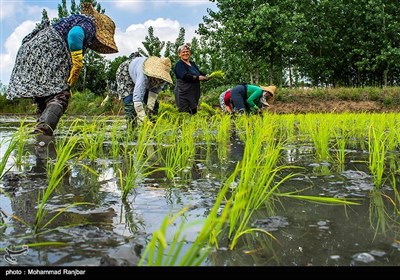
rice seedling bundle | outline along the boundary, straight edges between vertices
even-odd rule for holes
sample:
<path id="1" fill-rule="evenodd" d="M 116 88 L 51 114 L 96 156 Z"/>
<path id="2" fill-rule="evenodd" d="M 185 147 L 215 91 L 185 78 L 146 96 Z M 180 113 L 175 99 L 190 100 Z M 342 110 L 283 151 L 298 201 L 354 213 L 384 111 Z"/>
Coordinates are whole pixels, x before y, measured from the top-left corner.
<path id="1" fill-rule="evenodd" d="M 213 78 L 223 78 L 225 74 L 222 70 L 216 70 L 218 71 L 214 71 L 206 77 L 210 78 L 208 79 Z"/>

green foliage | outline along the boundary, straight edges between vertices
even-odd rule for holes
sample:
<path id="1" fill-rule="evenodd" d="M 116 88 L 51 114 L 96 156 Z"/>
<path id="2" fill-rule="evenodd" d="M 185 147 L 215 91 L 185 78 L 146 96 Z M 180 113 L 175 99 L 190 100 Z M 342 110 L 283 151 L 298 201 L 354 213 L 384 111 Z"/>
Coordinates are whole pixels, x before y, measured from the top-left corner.
<path id="1" fill-rule="evenodd" d="M 104 99 L 102 96 L 98 96 L 88 90 L 86 90 L 82 92 L 83 93 L 77 92 L 73 93 L 73 95 L 70 100 L 70 102 L 68 106 L 67 113 L 71 113 L 81 115 L 85 115 L 98 114 L 102 113 L 102 110 L 100 105 Z"/>
<path id="2" fill-rule="evenodd" d="M 88 89 L 92 92 L 98 95 L 101 95 L 108 91 L 107 69 L 108 63 L 103 56 L 89 49 L 84 56 L 83 67 L 80 73 L 77 83 L 72 87 L 82 92 L 84 89 Z"/>
<path id="3" fill-rule="evenodd" d="M 206 103 L 214 107 L 219 107 L 219 98 L 221 93 L 232 87 L 232 85 L 223 85 L 216 87 L 202 93 L 204 94 L 201 95 L 200 102 L 202 103 Z"/>
<path id="4" fill-rule="evenodd" d="M 161 56 L 161 52 L 165 46 L 165 42 L 160 40 L 157 36 L 154 35 L 154 29 L 151 25 L 148 29 L 148 35 L 146 35 L 145 39 L 142 43 L 145 48 L 145 50 L 138 48 L 139 53 L 144 56 L 147 57 L 152 56 L 156 56 L 160 57 Z"/>
<path id="5" fill-rule="evenodd" d="M 200 112 L 201 114 L 205 114 L 211 116 L 216 114 L 217 113 L 216 108 L 215 110 L 212 106 L 207 103 L 203 102 L 201 102 L 199 106 L 200 108 Z"/>
<path id="6" fill-rule="evenodd" d="M 304 97 L 319 101 L 330 102 L 342 100 L 345 101 L 372 101 L 377 102 L 388 108 L 395 106 L 400 106 L 400 87 L 375 88 L 371 87 L 365 88 L 279 88 L 278 93 L 275 97 L 276 102 L 290 103 L 295 102 L 302 102 Z M 105 96 L 96 95 L 87 89 L 81 92 L 73 90 L 66 113 L 73 115 L 93 115 L 104 114 L 119 115 L 123 113 L 123 102 L 115 95 L 109 95 L 108 99 L 104 102 Z M 0 113 L 29 114 L 35 114 L 36 107 L 31 99 L 21 99 L 7 100 L 4 95 L 0 95 Z M 205 110 L 207 115 L 213 111 L 208 108 L 219 109 L 219 97 L 221 93 L 234 86 L 236 84 L 225 84 L 206 90 L 203 89 L 200 99 L 200 110 Z M 174 95 L 170 90 L 160 92 L 159 96 L 160 106 L 159 113 L 169 112 L 178 113 L 175 102 Z"/>
<path id="7" fill-rule="evenodd" d="M 30 114 L 34 114 L 36 110 L 36 106 L 33 104 L 31 99 L 21 99 L 7 100 L 5 95 L 1 94 L 0 97 L 0 112 L 5 113 L 14 113 L 16 114 L 21 113 L 26 114 L 26 113 Z"/>
<path id="8" fill-rule="evenodd" d="M 116 82 L 116 72 L 121 63 L 122 63 L 128 59 L 128 57 L 126 56 L 121 56 L 114 59 L 114 60 L 110 62 L 107 73 L 106 73 L 108 84 L 109 82 L 110 88 L 114 91 L 116 91 L 117 87 Z"/>
<path id="9" fill-rule="evenodd" d="M 178 59 L 177 48 L 185 42 L 192 40 L 192 58 L 204 73 L 209 73 L 216 69 L 220 69 L 226 73 L 223 81 L 209 81 L 202 86 L 205 91 L 224 84 L 237 84 L 244 82 L 259 84 L 274 84 L 280 87 L 286 86 L 293 87 L 305 85 L 324 87 L 336 87 L 395 86 L 399 84 L 400 72 L 398 68 L 400 61 L 400 50 L 397 45 L 400 40 L 400 6 L 394 1 L 307 1 L 284 0 L 260 1 L 245 0 L 241 1 L 231 0 L 216 0 L 216 11 L 209 9 L 197 31 L 200 36 L 185 41 L 185 29 L 181 28 L 175 42 L 164 42 L 157 37 L 152 26 L 148 27 L 148 34 L 143 42 L 144 49 L 138 49 L 144 56 L 155 55 L 169 57 L 173 65 Z M 81 90 L 88 88 L 97 94 L 102 94 L 115 84 L 115 70 L 107 60 L 98 58 L 85 64 L 75 89 Z M 100 4 L 92 0 L 81 0 L 78 6 L 73 0 L 68 11 L 67 1 L 63 0 L 58 6 L 58 17 L 79 13 L 80 3 L 89 2 L 100 12 L 105 13 Z M 393 98 L 385 96 L 385 104 L 391 103 Z M 356 100 L 357 96 L 350 94 L 350 100 Z M 371 95 L 372 100 L 377 100 L 381 97 Z M 121 61 L 118 57 L 115 65 Z"/>
<path id="10" fill-rule="evenodd" d="M 178 113 L 178 109 L 176 108 L 175 104 L 169 103 L 162 103 L 164 102 L 160 103 L 159 112 L 159 114 L 161 114 L 165 112 L 176 113 Z"/>

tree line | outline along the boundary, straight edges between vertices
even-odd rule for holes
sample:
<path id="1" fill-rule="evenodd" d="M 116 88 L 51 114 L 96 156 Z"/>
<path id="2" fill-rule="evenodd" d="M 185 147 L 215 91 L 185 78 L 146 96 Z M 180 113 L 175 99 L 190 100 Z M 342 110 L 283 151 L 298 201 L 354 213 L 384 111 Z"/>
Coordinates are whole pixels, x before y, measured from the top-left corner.
<path id="1" fill-rule="evenodd" d="M 204 89 L 222 85 L 232 85 L 244 82 L 259 84 L 274 84 L 280 87 L 295 87 L 302 86 L 331 87 L 398 86 L 400 81 L 400 6 L 397 0 L 301 0 L 209 0 L 216 3 L 217 10 L 208 9 L 196 32 L 198 36 L 192 39 L 192 58 L 204 72 L 209 73 L 216 70 L 222 70 L 226 73 L 224 80 L 204 84 Z M 81 90 L 87 88 L 98 95 L 115 90 L 115 73 L 120 63 L 126 60 L 128 56 L 120 56 L 111 61 L 90 50 L 84 57 L 84 66 L 74 89 Z M 135 50 L 145 56 L 153 55 L 169 57 L 174 64 L 178 59 L 177 48 L 185 42 L 185 29 L 181 28 L 175 42 L 162 42 L 154 33 L 153 27 L 148 27 L 148 34 L 142 43 L 144 47 Z M 97 1 L 81 0 L 79 4 L 72 0 L 69 10 L 64 0 L 58 7 L 58 18 L 52 20 L 52 22 L 69 15 L 79 13 L 81 2 L 92 2 L 99 12 L 106 12 Z M 46 20 L 47 12 L 43 9 L 42 18 Z"/>

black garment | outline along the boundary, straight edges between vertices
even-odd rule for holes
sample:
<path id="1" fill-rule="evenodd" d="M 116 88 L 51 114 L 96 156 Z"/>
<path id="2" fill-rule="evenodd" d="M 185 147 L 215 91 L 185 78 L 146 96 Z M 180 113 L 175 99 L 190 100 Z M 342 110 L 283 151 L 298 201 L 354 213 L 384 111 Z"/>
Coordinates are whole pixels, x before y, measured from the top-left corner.
<path id="1" fill-rule="evenodd" d="M 197 113 L 197 109 L 199 104 L 200 94 L 200 86 L 199 75 L 205 75 L 205 73 L 201 72 L 197 66 L 194 62 L 190 61 L 191 66 L 187 65 L 186 63 L 179 59 L 174 68 L 174 72 L 176 76 L 176 85 L 174 91 L 176 105 L 177 105 L 179 112 L 186 112 L 193 115 Z"/>
<path id="2" fill-rule="evenodd" d="M 193 115 L 197 113 L 197 109 L 200 96 L 200 83 L 188 83 L 182 80 L 176 79 L 176 86 L 174 91 L 175 99 L 179 112 L 186 112 Z"/>

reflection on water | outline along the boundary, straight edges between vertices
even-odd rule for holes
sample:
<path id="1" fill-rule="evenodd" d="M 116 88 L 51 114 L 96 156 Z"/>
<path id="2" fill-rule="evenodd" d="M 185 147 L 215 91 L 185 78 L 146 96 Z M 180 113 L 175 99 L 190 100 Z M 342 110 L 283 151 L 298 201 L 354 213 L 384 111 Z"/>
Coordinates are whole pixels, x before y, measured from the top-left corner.
<path id="1" fill-rule="evenodd" d="M 191 176 L 179 176 L 169 179 L 160 172 L 153 173 L 138 184 L 123 204 L 118 172 L 123 162 L 114 156 L 85 161 L 72 167 L 64 176 L 62 182 L 46 205 L 49 218 L 67 205 L 77 202 L 87 202 L 92 204 L 71 207 L 52 222 L 47 230 L 36 236 L 28 235 L 35 220 L 38 195 L 47 187 L 48 161 L 54 161 L 57 156 L 53 138 L 39 140 L 30 134 L 26 146 L 27 155 L 25 169 L 11 169 L 4 177 L 0 184 L 4 192 L 0 193 L 1 220 L 0 233 L 0 247 L 47 242 L 63 242 L 61 246 L 40 246 L 30 248 L 28 255 L 19 257 L 19 265 L 135 265 L 153 232 L 159 228 L 165 216 L 170 213 L 176 213 L 186 206 L 191 205 L 183 217 L 187 222 L 204 219 L 213 205 L 216 196 L 224 181 L 243 156 L 244 144 L 233 136 L 222 157 L 216 150 L 218 145 L 204 147 L 198 143 L 196 159 L 189 171 Z M 400 264 L 399 226 L 392 199 L 396 196 L 389 185 L 385 186 L 381 194 L 371 194 L 373 182 L 365 162 L 366 156 L 362 151 L 350 150 L 343 168 L 335 169 L 332 165 L 315 161 L 308 146 L 304 143 L 304 147 L 289 147 L 283 158 L 285 163 L 305 167 L 303 174 L 287 181 L 279 188 L 283 191 L 304 190 L 306 195 L 345 197 L 355 199 L 361 205 L 353 206 L 332 206 L 285 198 L 277 202 L 273 213 L 260 210 L 253 216 L 252 227 L 268 230 L 276 239 L 259 232 L 243 236 L 233 251 L 228 250 L 229 241 L 223 238 L 203 265 L 216 266 L 375 266 L 396 265 Z M 1 139 L 10 138 L 19 122 L 2 122 L 7 124 L 0 128 Z M 187 243 L 195 240 L 198 228 L 194 227 L 187 231 Z M 112 143 L 104 141 L 104 149 L 111 150 Z M 2 156 L 6 148 L 3 143 L 0 150 Z M 9 265 L 0 257 L 0 265 Z M 170 234 L 176 229 L 176 225 L 171 225 Z M 7 165 L 12 167 L 12 158 Z"/>

